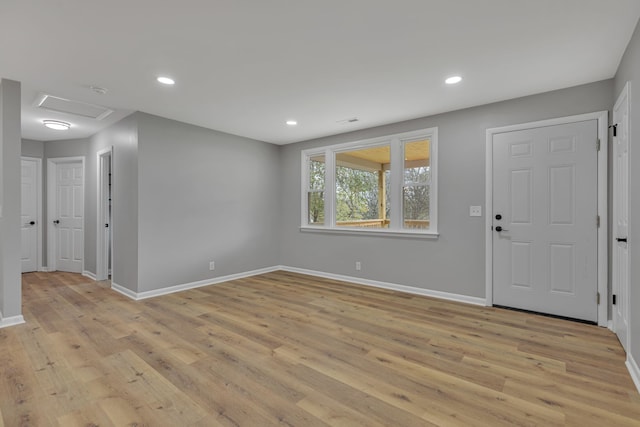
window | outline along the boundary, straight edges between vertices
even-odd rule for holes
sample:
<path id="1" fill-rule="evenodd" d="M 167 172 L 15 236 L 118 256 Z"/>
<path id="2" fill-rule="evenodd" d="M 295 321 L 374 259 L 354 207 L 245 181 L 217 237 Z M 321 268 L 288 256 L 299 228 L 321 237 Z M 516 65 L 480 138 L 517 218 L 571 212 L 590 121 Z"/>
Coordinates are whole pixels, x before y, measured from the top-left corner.
<path id="1" fill-rule="evenodd" d="M 309 158 L 307 163 L 309 168 L 308 173 L 307 204 L 308 224 L 313 225 L 320 225 L 324 224 L 324 198 L 325 176 L 325 164 L 324 155 L 318 155 Z"/>
<path id="2" fill-rule="evenodd" d="M 335 197 L 336 203 L 335 210 L 336 226 L 343 227 L 387 228 L 389 224 L 387 216 L 386 203 L 387 201 L 385 183 L 388 179 L 388 166 L 390 162 L 390 144 L 385 145 L 335 153 Z"/>
<path id="3" fill-rule="evenodd" d="M 371 232 L 376 233 L 437 235 L 436 164 L 437 127 L 419 131 L 302 151 L 303 177 L 302 228 L 308 230 L 352 232 Z"/>

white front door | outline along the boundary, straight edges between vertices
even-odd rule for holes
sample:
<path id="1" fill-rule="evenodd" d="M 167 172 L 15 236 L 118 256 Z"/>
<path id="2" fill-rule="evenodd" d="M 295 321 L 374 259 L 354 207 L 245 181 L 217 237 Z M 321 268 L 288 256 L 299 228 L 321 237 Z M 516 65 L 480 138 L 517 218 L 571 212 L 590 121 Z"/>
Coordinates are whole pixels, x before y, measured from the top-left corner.
<path id="1" fill-rule="evenodd" d="M 598 183 L 597 134 L 598 124 L 597 119 L 579 122 L 500 133 L 493 135 L 493 236 L 493 304 L 597 322 L 597 256 L 597 193 Z"/>
<path id="2" fill-rule="evenodd" d="M 613 117 L 614 128 L 613 145 L 613 240 L 612 246 L 613 250 L 612 259 L 613 296 L 614 300 L 613 311 L 613 323 L 614 329 L 623 347 L 627 350 L 628 340 L 629 306 L 628 302 L 629 288 L 629 262 L 627 238 L 628 234 L 628 215 L 629 211 L 628 202 L 629 174 L 629 119 L 628 115 L 629 111 L 628 86 L 626 86 L 614 106 Z"/>
<path id="3" fill-rule="evenodd" d="M 39 162 L 34 159 L 23 159 L 21 161 L 21 260 L 22 272 L 32 272 L 38 270 L 38 260 L 39 256 L 38 251 L 38 207 L 39 203 L 38 198 L 38 174 Z"/>
<path id="4" fill-rule="evenodd" d="M 55 163 L 55 206 L 51 220 L 51 224 L 54 228 L 55 250 L 55 264 L 56 270 L 81 273 L 83 265 L 84 239 L 84 232 L 83 228 L 84 216 L 84 170 L 82 161 Z"/>

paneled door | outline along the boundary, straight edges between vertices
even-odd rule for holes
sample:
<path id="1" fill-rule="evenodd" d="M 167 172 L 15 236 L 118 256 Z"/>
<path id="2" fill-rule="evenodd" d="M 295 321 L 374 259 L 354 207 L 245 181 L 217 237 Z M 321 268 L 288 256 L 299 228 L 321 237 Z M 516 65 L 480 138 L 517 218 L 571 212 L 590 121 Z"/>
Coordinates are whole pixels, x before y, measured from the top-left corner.
<path id="1" fill-rule="evenodd" d="M 83 268 L 84 240 L 84 169 L 82 161 L 66 161 L 64 162 L 55 162 L 52 166 L 55 172 L 55 184 L 53 206 L 50 205 L 49 225 L 53 230 L 53 242 L 55 270 L 81 273 Z"/>
<path id="2" fill-rule="evenodd" d="M 598 318 L 597 294 L 598 254 L 598 196 L 597 119 L 579 122 L 500 133 L 493 136 L 493 256 L 493 304 L 596 322 Z"/>
<path id="3" fill-rule="evenodd" d="M 21 265 L 23 273 L 36 271 L 38 268 L 38 260 L 39 256 L 38 251 L 38 216 L 39 196 L 38 185 L 40 163 L 39 159 L 34 159 L 22 158 L 21 163 Z"/>
<path id="4" fill-rule="evenodd" d="M 612 247 L 613 311 L 613 328 L 626 351 L 628 345 L 629 299 L 629 250 L 628 246 L 629 206 L 628 202 L 629 188 L 629 109 L 628 86 L 625 86 L 614 107 L 613 114 L 614 131 L 613 142 L 613 223 L 612 230 L 613 238 Z"/>

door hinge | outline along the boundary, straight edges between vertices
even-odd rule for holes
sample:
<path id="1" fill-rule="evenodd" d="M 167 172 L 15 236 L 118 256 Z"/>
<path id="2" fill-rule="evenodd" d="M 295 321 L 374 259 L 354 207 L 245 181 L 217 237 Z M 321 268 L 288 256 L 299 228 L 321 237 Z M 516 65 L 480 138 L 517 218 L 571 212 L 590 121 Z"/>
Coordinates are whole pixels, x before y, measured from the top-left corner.
<path id="1" fill-rule="evenodd" d="M 598 214 L 596 220 L 597 228 L 601 227 L 600 226 L 600 217 Z"/>
<path id="2" fill-rule="evenodd" d="M 614 124 L 609 126 L 611 129 L 612 127 L 612 133 L 613 137 L 616 137 L 617 135 L 617 124 Z"/>
<path id="3" fill-rule="evenodd" d="M 597 305 L 600 305 L 600 294 L 601 293 L 597 292 Z"/>
<path id="4" fill-rule="evenodd" d="M 600 139 L 597 139 L 596 146 L 596 150 L 599 151 L 600 151 L 601 147 L 601 143 Z"/>
<path id="5" fill-rule="evenodd" d="M 612 296 L 612 304 L 615 305 L 616 305 L 616 301 L 617 299 L 615 294 L 613 295 Z"/>

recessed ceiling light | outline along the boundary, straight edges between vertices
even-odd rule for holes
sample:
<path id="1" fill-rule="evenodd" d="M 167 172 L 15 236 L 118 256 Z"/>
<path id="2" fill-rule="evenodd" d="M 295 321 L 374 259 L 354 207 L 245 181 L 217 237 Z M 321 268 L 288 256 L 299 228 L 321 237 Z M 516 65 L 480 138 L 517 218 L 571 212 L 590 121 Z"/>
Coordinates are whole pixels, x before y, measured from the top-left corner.
<path id="1" fill-rule="evenodd" d="M 176 82 L 172 79 L 168 77 L 164 76 L 161 76 L 157 78 L 157 81 L 163 84 L 168 85 L 174 85 L 175 83 Z"/>
<path id="2" fill-rule="evenodd" d="M 299 123 L 295 120 L 287 120 L 286 123 L 289 126 L 295 126 Z"/>
<path id="3" fill-rule="evenodd" d="M 451 85 L 456 84 L 462 81 L 462 77 L 460 76 L 452 76 L 448 78 L 445 81 L 446 84 Z"/>
<path id="4" fill-rule="evenodd" d="M 55 130 L 68 130 L 71 126 L 69 123 L 60 121 L 52 120 L 43 120 L 43 124 L 48 128 Z"/>

